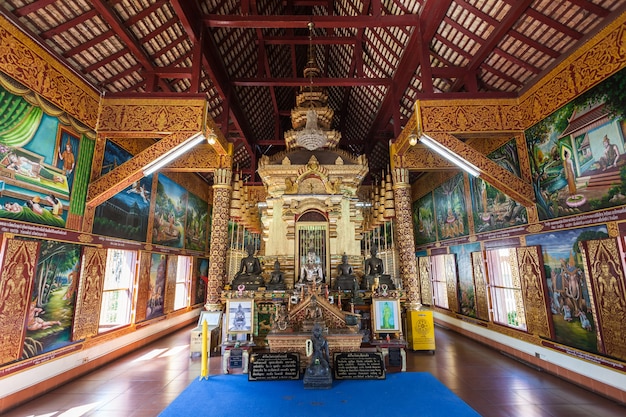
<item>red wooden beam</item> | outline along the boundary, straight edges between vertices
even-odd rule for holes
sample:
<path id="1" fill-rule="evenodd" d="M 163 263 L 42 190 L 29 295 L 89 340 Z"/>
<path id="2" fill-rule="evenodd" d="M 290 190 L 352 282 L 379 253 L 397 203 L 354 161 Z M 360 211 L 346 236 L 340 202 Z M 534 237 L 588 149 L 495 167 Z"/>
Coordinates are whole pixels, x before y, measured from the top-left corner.
<path id="1" fill-rule="evenodd" d="M 306 28 L 309 22 L 313 22 L 316 28 L 343 28 L 347 27 L 358 28 L 409 26 L 414 26 L 418 24 L 419 15 L 396 15 L 374 16 L 304 16 L 300 15 L 268 16 L 249 16 L 208 14 L 203 17 L 203 21 L 207 26 L 212 27 L 253 28 Z"/>

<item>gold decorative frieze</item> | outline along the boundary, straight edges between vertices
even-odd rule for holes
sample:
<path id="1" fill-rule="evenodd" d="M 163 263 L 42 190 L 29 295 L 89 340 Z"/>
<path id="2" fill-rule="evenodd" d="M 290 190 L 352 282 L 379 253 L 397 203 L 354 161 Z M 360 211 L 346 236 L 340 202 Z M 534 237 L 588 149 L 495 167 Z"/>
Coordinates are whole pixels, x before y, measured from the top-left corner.
<path id="1" fill-rule="evenodd" d="M 41 96 L 54 105 L 71 115 L 91 129 L 95 128 L 97 123 L 99 102 L 100 98 L 99 94 L 71 71 L 47 53 L 44 49 L 2 16 L 0 16 L 0 66 L 0 70 Z"/>
<path id="2" fill-rule="evenodd" d="M 495 132 L 499 131 L 524 130 L 519 120 L 511 118 L 509 108 L 517 104 L 516 99 L 486 100 L 475 99 L 471 100 L 453 100 L 421 101 L 420 104 L 423 117 L 423 131 L 428 132 L 443 132 L 447 133 L 474 132 Z"/>
<path id="3" fill-rule="evenodd" d="M 195 98 L 174 98 L 148 97 L 139 99 L 135 97 L 123 98 L 103 98 L 98 128 L 98 133 L 107 133 L 108 138 L 114 135 L 123 137 L 129 133 L 168 134 L 181 131 L 196 132 L 204 131 L 206 118 L 206 99 L 202 96 Z"/>

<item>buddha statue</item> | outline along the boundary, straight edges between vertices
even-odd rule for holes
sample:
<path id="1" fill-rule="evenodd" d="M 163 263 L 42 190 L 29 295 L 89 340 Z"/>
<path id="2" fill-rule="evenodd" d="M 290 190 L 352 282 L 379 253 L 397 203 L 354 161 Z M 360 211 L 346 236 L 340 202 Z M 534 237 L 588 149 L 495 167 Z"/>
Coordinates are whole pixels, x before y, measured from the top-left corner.
<path id="1" fill-rule="evenodd" d="M 342 255 L 342 263 L 337 266 L 337 276 L 334 285 L 334 289 L 339 290 L 349 290 L 353 291 L 358 290 L 358 283 L 357 278 L 354 274 L 354 271 L 352 267 L 348 262 L 348 258 L 346 254 Z"/>
<path id="2" fill-rule="evenodd" d="M 361 289 L 369 291 L 375 283 L 378 285 L 386 284 L 388 289 L 395 289 L 395 285 L 390 275 L 384 273 L 384 265 L 382 259 L 377 257 L 377 245 L 372 245 L 370 253 L 371 253 L 371 257 L 365 261 L 365 270 L 366 272 L 361 283 Z"/>
<path id="3" fill-rule="evenodd" d="M 255 290 L 264 285 L 264 280 L 261 274 L 262 271 L 259 259 L 253 256 L 254 252 L 254 246 L 249 243 L 246 248 L 248 256 L 242 259 L 240 265 L 240 269 L 236 274 L 232 281 L 232 285 L 235 289 L 241 285 L 245 286 L 246 290 Z"/>
<path id="4" fill-rule="evenodd" d="M 280 268 L 280 264 L 277 259 L 274 264 L 274 269 L 271 273 L 269 282 L 266 285 L 267 290 L 273 291 L 275 290 L 279 291 L 287 289 L 284 280 L 284 275 Z"/>
<path id="5" fill-rule="evenodd" d="M 313 249 L 310 249 L 308 253 L 306 262 L 302 265 L 300 275 L 300 283 L 305 284 L 318 284 L 324 281 L 323 271 L 321 265 L 317 262 L 315 253 Z"/>

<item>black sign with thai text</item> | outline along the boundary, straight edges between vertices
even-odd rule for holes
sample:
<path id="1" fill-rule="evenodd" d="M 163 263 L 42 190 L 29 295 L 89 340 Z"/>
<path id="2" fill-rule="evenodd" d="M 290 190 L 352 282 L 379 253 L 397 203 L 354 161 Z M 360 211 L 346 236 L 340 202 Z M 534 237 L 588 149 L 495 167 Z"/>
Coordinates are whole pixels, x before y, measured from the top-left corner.
<path id="1" fill-rule="evenodd" d="M 250 381 L 285 380 L 300 379 L 300 368 L 299 353 L 286 353 L 258 353 L 252 354 L 249 361 L 248 379 Z"/>
<path id="2" fill-rule="evenodd" d="M 376 352 L 342 352 L 334 354 L 334 371 L 335 379 L 385 379 L 385 368 L 382 353 Z"/>

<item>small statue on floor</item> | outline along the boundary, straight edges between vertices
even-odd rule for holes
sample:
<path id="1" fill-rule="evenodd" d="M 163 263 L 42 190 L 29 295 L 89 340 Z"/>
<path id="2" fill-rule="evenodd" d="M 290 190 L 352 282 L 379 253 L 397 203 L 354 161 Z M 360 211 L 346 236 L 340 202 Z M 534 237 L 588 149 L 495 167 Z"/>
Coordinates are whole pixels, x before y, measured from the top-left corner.
<path id="1" fill-rule="evenodd" d="M 332 376 L 330 368 L 329 351 L 328 343 L 322 334 L 322 328 L 321 324 L 317 323 L 313 327 L 311 339 L 307 340 L 306 349 L 308 354 L 311 358 L 308 366 L 305 371 L 304 380 L 304 387 L 310 389 L 326 389 L 332 387 Z"/>

